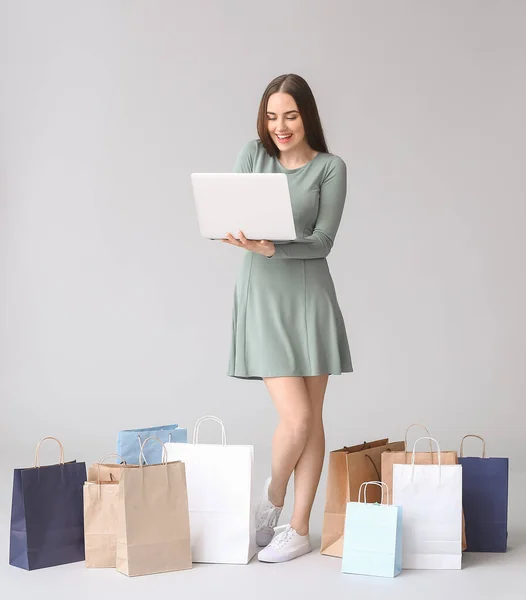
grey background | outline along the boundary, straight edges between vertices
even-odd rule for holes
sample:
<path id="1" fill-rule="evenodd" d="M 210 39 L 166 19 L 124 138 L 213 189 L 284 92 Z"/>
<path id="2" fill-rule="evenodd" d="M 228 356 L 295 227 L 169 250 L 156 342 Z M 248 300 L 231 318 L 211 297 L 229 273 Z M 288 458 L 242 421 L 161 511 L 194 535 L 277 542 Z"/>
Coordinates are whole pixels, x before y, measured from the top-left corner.
<path id="1" fill-rule="evenodd" d="M 267 472 L 275 415 L 263 383 L 232 380 L 225 375 L 230 342 L 232 294 L 243 250 L 204 240 L 198 234 L 189 178 L 191 171 L 229 171 L 243 143 L 255 136 L 256 110 L 265 85 L 278 74 L 295 71 L 307 79 L 316 95 L 330 149 L 348 162 L 349 188 L 345 214 L 329 262 L 348 329 L 355 373 L 330 379 L 325 411 L 328 450 L 379 437 L 402 439 L 406 426 L 415 421 L 427 424 L 444 449 L 458 449 L 462 435 L 473 432 L 486 436 L 489 455 L 511 457 L 512 487 L 525 478 L 526 302 L 525 182 L 526 84 L 524 77 L 526 4 L 520 0 L 246 1 L 0 1 L 1 113 L 0 132 L 0 436 L 4 481 L 0 522 L 7 523 L 12 467 L 31 465 L 35 444 L 45 435 L 57 435 L 65 444 L 66 458 L 93 461 L 113 450 L 118 429 L 176 422 L 190 427 L 204 413 L 224 419 L 230 443 L 254 443 L 258 486 Z M 323 479 L 312 525 L 319 530 L 325 494 Z M 204 440 L 216 440 L 213 424 L 203 426 Z M 44 448 L 43 459 L 55 459 L 54 447 Z M 525 520 L 510 504 L 517 528 Z"/>

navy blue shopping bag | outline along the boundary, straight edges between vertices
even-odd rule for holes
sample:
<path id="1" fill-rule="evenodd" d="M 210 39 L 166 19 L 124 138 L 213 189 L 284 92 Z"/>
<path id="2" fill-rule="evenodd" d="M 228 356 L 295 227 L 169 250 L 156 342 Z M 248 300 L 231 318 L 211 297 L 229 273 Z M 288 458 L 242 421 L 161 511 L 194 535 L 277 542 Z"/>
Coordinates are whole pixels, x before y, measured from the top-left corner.
<path id="1" fill-rule="evenodd" d="M 69 462 L 65 463 L 62 444 L 57 440 L 60 446 L 60 464 L 39 467 L 38 452 L 42 441 L 55 438 L 45 438 L 37 445 L 34 467 L 14 470 L 10 540 L 9 565 L 31 570 L 84 560 L 83 484 L 86 480 L 86 463 Z"/>
<path id="2" fill-rule="evenodd" d="M 463 469 L 463 508 L 465 517 L 467 552 L 505 552 L 507 548 L 508 494 L 508 458 L 486 458 L 485 440 L 477 435 L 469 434 L 462 439 L 459 461 Z M 463 457 L 463 444 L 466 437 L 476 437 L 483 441 L 483 457 Z"/>

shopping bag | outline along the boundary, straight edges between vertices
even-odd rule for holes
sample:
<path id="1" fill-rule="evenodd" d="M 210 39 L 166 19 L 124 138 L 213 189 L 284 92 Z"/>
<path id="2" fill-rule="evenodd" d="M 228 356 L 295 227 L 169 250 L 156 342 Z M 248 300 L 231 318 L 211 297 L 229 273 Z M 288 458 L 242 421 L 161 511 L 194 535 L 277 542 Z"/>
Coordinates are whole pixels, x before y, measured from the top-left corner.
<path id="1" fill-rule="evenodd" d="M 127 463 L 122 456 L 116 453 L 111 453 L 102 458 L 98 463 L 94 463 L 88 466 L 87 473 L 87 482 L 119 482 L 123 468 L 135 468 L 139 465 L 129 464 Z M 103 462 L 110 457 L 117 457 L 120 461 L 117 463 L 113 463 Z"/>
<path id="2" fill-rule="evenodd" d="M 430 435 L 429 431 L 424 425 L 416 424 L 409 425 L 405 432 L 404 451 L 386 452 L 381 455 L 381 478 L 382 482 L 386 483 L 389 489 L 393 490 L 393 464 L 409 464 L 411 461 L 412 453 L 407 451 L 408 445 L 408 433 L 411 428 L 416 427 L 422 427 L 426 432 L 428 438 Z M 434 452 L 430 441 L 429 444 L 429 451 L 415 453 L 415 463 L 425 465 L 438 464 L 438 454 Z M 458 464 L 458 456 L 456 451 L 443 451 L 441 454 L 441 463 L 444 465 L 453 465 Z M 466 549 L 464 521 L 462 527 L 462 548 Z"/>
<path id="3" fill-rule="evenodd" d="M 60 441 L 52 437 L 44 437 L 36 447 L 34 468 L 14 469 L 10 539 L 9 564 L 23 569 L 30 570 L 70 563 L 84 560 L 83 495 L 82 489 L 86 476 L 86 467 L 84 462 L 64 462 L 64 449 Z M 59 464 L 40 466 L 39 459 L 39 452 L 42 442 L 49 439 L 55 440 L 59 444 L 60 450 Z"/>
<path id="4" fill-rule="evenodd" d="M 420 427 L 426 431 L 426 436 L 429 438 L 431 434 L 426 426 L 415 423 L 409 426 L 406 430 L 403 451 L 395 451 L 382 454 L 381 461 L 381 479 L 388 487 L 391 491 L 393 488 L 393 481 L 392 476 L 394 464 L 411 464 L 412 452 L 407 450 L 408 446 L 408 434 L 411 428 L 416 427 Z M 438 464 L 438 454 L 434 452 L 430 440 L 429 443 L 429 451 L 424 452 L 422 451 L 415 453 L 415 464 Z M 458 456 L 456 451 L 443 451 L 441 455 L 442 464 L 458 464 Z"/>
<path id="5" fill-rule="evenodd" d="M 156 437 L 164 443 L 173 442 L 182 443 L 186 443 L 187 439 L 187 430 L 178 426 L 177 424 L 173 424 L 146 428 L 123 430 L 118 433 L 117 446 L 116 452 L 129 464 L 139 465 L 139 453 L 142 442 L 148 437 Z M 161 448 L 156 444 L 150 444 L 145 449 L 145 454 L 143 459 L 145 465 L 161 463 Z"/>
<path id="6" fill-rule="evenodd" d="M 485 440 L 478 435 L 468 434 L 462 438 L 459 461 L 463 469 L 463 504 L 466 526 L 467 552 L 505 552 L 507 548 L 508 494 L 508 479 L 509 463 L 508 458 L 500 458 L 486 457 L 486 447 Z M 482 458 L 476 457 L 464 457 L 463 452 L 464 440 L 468 437 L 475 437 L 483 441 L 483 449 Z"/>
<path id="7" fill-rule="evenodd" d="M 140 453 L 139 468 L 127 468 L 122 470 L 118 490 L 117 519 L 116 570 L 129 576 L 134 576 L 189 569 L 192 565 L 186 484 L 184 463 L 178 462 L 167 462 L 165 445 L 157 438 L 145 438 L 140 449 L 141 453 L 146 443 L 155 440 L 162 446 L 161 464 L 143 465 L 143 455 Z"/>
<path id="8" fill-rule="evenodd" d="M 252 500 L 252 486 L 254 455 L 253 446 L 245 445 L 227 445 L 225 428 L 221 420 L 216 417 L 204 416 L 197 421 L 194 430 L 192 444 L 167 443 L 166 447 L 169 460 L 182 460 L 185 464 L 186 468 L 192 551 L 193 562 L 247 564 L 258 550 L 255 543 L 255 521 Z M 199 443 L 199 428 L 207 419 L 216 422 L 222 427 L 222 445 Z"/>
<path id="9" fill-rule="evenodd" d="M 118 485 L 122 468 L 139 468 L 134 465 L 126 465 L 118 454 L 109 454 L 88 468 L 88 479 L 83 486 L 84 512 L 85 562 L 86 568 L 107 568 L 116 566 L 116 543 L 118 496 Z M 111 456 L 116 456 L 122 464 L 108 464 L 103 462 Z M 106 480 L 104 478 L 103 471 L 105 471 Z"/>
<path id="10" fill-rule="evenodd" d="M 400 450 L 404 450 L 404 442 L 389 442 L 386 438 L 351 447 L 345 447 L 330 453 L 322 534 L 321 553 L 330 556 L 342 557 L 345 518 L 347 502 L 357 502 L 359 489 L 362 483 L 373 480 L 380 480 L 381 457 L 382 453 Z M 369 502 L 378 502 L 380 495 L 380 490 L 374 486 L 369 495 Z"/>
<path id="11" fill-rule="evenodd" d="M 374 481 L 361 484 L 359 492 L 358 502 L 351 502 L 347 503 L 345 526 L 342 565 L 342 573 L 389 577 L 395 577 L 400 573 L 402 562 L 402 509 L 394 505 L 389 505 L 389 491 L 385 483 Z M 370 484 L 379 486 L 382 490 L 380 503 L 367 503 L 367 488 Z M 362 487 L 364 502 L 361 501 Z"/>
<path id="12" fill-rule="evenodd" d="M 462 561 L 462 465 L 442 465 L 442 456 L 438 442 L 432 438 L 424 437 L 418 439 L 415 443 L 411 457 L 411 464 L 393 464 L 393 503 L 403 509 L 403 551 L 402 568 L 407 569 L 460 569 Z M 437 444 L 438 454 L 438 465 L 416 465 L 415 452 L 417 443 L 424 439 L 429 439 Z"/>

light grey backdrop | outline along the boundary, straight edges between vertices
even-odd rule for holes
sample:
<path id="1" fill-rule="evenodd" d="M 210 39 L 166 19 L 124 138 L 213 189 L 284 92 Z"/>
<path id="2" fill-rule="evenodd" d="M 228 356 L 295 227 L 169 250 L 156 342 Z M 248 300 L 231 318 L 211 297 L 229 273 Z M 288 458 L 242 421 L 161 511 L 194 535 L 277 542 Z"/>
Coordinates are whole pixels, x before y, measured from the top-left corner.
<path id="1" fill-rule="evenodd" d="M 409 422 L 424 422 L 447 450 L 458 448 L 461 436 L 472 431 L 486 436 L 490 455 L 510 456 L 516 472 L 524 471 L 526 297 L 525 184 L 526 84 L 524 78 L 526 4 L 520 0 L 376 1 L 119 1 L 17 1 L 1 2 L 1 235 L 0 342 L 1 444 L 9 449 L 7 470 L 30 463 L 36 442 L 47 434 L 63 439 L 67 457 L 93 461 L 113 449 L 118 429 L 177 421 L 191 428 L 197 417 L 210 412 L 224 419 L 230 442 L 255 444 L 259 478 L 267 472 L 271 435 L 276 419 L 262 383 L 232 380 L 225 376 L 230 343 L 232 294 L 242 251 L 199 238 L 188 175 L 193 171 L 229 171 L 242 144 L 254 137 L 258 101 L 268 81 L 282 72 L 298 72 L 310 82 L 317 99 L 330 148 L 348 163 L 349 193 L 343 221 L 329 260 L 349 334 L 356 373 L 332 378 L 326 398 L 327 449 L 384 436 L 399 440 Z M 212 425 L 203 430 L 206 439 L 215 439 Z M 42 453 L 52 460 L 54 448 Z"/>

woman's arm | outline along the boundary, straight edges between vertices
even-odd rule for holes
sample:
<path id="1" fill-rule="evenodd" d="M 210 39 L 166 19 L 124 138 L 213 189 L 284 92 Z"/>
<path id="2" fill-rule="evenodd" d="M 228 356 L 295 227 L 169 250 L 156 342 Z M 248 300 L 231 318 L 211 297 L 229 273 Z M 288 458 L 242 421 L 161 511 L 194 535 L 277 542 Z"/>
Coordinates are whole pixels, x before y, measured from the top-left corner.
<path id="1" fill-rule="evenodd" d="M 253 162 L 257 149 L 257 140 L 251 140 L 250 142 L 246 143 L 239 153 L 234 166 L 233 171 L 235 173 L 249 173 L 253 172 Z"/>
<path id="2" fill-rule="evenodd" d="M 320 195 L 319 211 L 313 233 L 308 237 L 283 244 L 276 244 L 274 254 L 268 259 L 308 259 L 325 258 L 331 251 L 341 219 L 346 198 L 347 176 L 345 163 L 340 157 L 335 157 L 321 186 Z"/>

